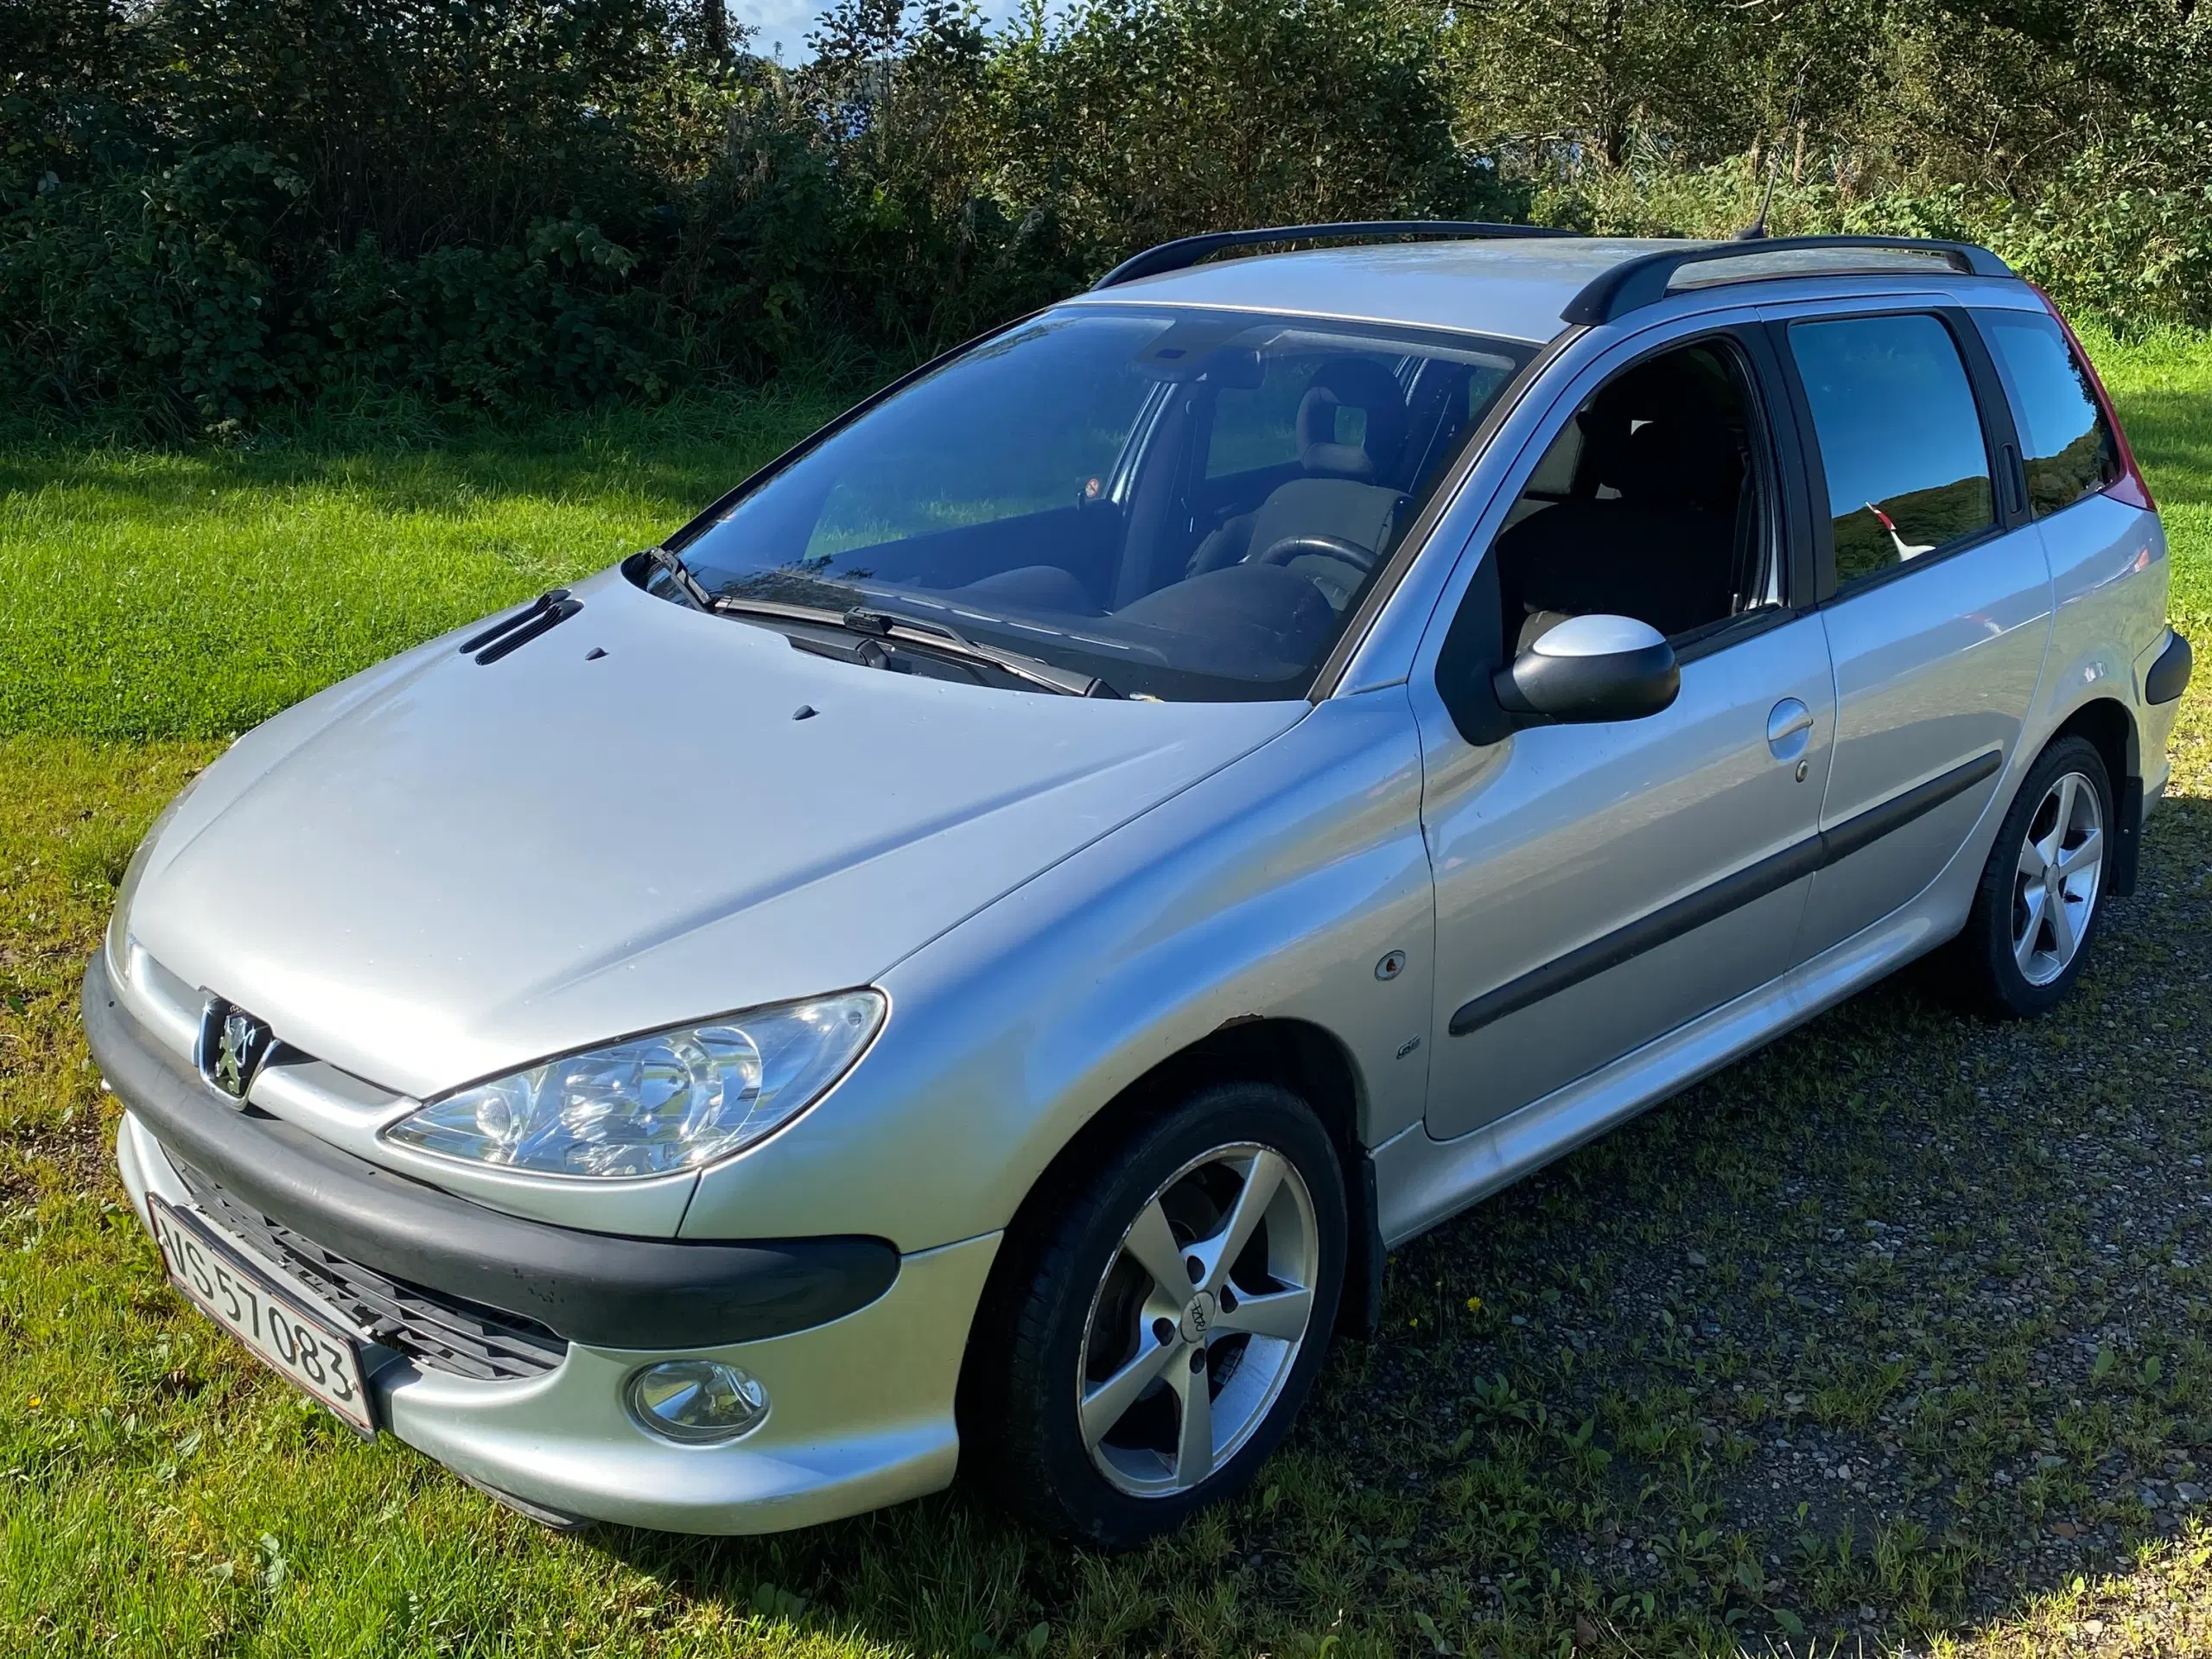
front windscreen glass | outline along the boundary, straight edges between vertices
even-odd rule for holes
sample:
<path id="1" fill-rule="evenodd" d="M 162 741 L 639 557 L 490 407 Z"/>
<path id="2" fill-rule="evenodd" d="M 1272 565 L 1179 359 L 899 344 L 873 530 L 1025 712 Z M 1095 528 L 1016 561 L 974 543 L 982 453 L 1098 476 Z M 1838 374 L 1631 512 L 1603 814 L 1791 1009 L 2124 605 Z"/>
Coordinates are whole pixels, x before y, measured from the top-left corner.
<path id="1" fill-rule="evenodd" d="M 1299 318 L 1114 305 L 1073 305 L 1025 322 L 960 355 L 851 421 L 671 543 L 715 598 L 881 613 L 953 630 L 964 640 L 1101 679 L 1119 693 L 1188 701 L 1300 696 L 1396 544 L 1531 348 L 1519 344 Z"/>

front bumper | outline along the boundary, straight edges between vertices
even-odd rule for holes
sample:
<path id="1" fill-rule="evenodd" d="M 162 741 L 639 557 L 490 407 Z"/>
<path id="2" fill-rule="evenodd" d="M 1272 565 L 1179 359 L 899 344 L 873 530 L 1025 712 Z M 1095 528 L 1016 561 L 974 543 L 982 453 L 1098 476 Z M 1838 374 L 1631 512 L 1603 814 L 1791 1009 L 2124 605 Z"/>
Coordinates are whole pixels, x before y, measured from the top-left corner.
<path id="1" fill-rule="evenodd" d="M 382 1421 L 398 1437 L 478 1484 L 552 1516 L 591 1519 L 678 1532 L 726 1534 L 768 1532 L 826 1521 L 938 1490 L 950 1482 L 957 1454 L 953 1402 L 967 1336 L 1000 1236 L 995 1232 L 897 1259 L 887 1285 L 860 1306 L 794 1329 L 785 1316 L 774 1333 L 736 1340 L 683 1340 L 677 1315 L 656 1321 L 651 1346 L 608 1340 L 546 1320 L 568 1342 L 556 1366 L 525 1379 L 481 1380 L 392 1352 L 369 1378 Z M 731 1444 L 703 1446 L 670 1444 L 639 1427 L 622 1405 L 622 1384 L 638 1365 L 679 1357 L 722 1358 L 750 1370 L 768 1389 L 770 1413 L 761 1427 Z M 98 991 L 106 1016 L 94 1052 L 126 1110 L 117 1141 L 120 1173 L 143 1223 L 149 1192 L 181 1208 L 196 1200 L 152 1123 L 189 1124 L 189 1101 L 140 1109 L 162 1081 L 142 1061 L 174 1071 L 173 1057 L 137 1051 L 141 1037 L 99 974 L 88 975 L 87 1005 Z M 240 1121 L 209 1090 L 204 1105 L 217 1134 Z M 594 1249 L 648 1243 L 569 1234 Z M 186 1149 L 203 1172 L 208 1147 L 194 1142 Z M 316 1224 L 295 1211 L 285 1223 L 301 1231 Z M 714 1305 L 724 1317 L 701 1322 L 728 1332 L 728 1306 Z M 521 1281 L 530 1278 L 527 1261 L 505 1264 Z M 750 1258 L 728 1256 L 741 1282 Z M 369 1259 L 363 1265 L 395 1273 L 393 1263 Z M 556 1230 L 532 1223 L 533 1237 Z M 786 1316 L 791 1300 L 773 1298 Z"/>

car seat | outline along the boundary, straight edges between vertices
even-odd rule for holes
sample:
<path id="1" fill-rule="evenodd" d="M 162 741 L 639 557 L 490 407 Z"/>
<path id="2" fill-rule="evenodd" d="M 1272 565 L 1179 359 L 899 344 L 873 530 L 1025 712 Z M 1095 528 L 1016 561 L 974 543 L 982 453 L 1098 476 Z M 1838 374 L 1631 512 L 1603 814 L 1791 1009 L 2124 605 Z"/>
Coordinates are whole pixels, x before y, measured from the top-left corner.
<path id="1" fill-rule="evenodd" d="M 1202 541 L 1185 573 L 1195 575 L 1264 556 L 1289 537 L 1315 535 L 1349 543 L 1371 556 L 1385 546 L 1407 500 L 1396 473 L 1406 438 L 1408 414 L 1398 381 L 1386 368 L 1367 358 L 1346 356 L 1325 359 L 1315 370 L 1294 417 L 1301 474 L 1277 486 L 1255 512 L 1229 520 Z M 1347 407 L 1360 410 L 1365 424 L 1356 444 L 1338 441 L 1338 412 Z M 1298 569 L 1305 556 L 1288 560 L 1287 568 Z"/>
<path id="2" fill-rule="evenodd" d="M 1731 615 L 1740 579 L 1738 547 L 1745 465 L 1737 442 L 1705 376 L 1676 371 L 1665 359 L 1602 391 L 1579 418 L 1585 444 L 1573 494 L 1519 521 L 1501 535 L 1495 548 L 1508 619 L 1518 618 L 1516 650 L 1569 616 L 1598 613 L 1628 614 L 1671 636 Z"/>

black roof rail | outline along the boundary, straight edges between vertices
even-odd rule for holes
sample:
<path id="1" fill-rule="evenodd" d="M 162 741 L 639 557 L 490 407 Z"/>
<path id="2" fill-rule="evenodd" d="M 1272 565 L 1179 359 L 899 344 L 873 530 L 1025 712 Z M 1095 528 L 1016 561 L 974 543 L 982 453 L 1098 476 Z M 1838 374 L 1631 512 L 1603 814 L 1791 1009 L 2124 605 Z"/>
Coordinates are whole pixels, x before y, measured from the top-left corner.
<path id="1" fill-rule="evenodd" d="M 2008 278 L 2016 275 L 2002 258 L 1979 245 L 1924 238 L 1880 236 L 1828 235 L 1726 241 L 1659 251 L 1622 262 L 1594 279 L 1576 294 L 1561 314 L 1564 322 L 1590 326 L 1607 322 L 1668 297 L 1671 280 L 1683 267 L 1702 263 L 1748 259 L 1770 252 L 1833 250 L 1900 251 L 1939 256 L 1959 274 Z M 1762 271 L 1737 280 L 1750 281 L 1832 274 L 1818 270 Z"/>
<path id="2" fill-rule="evenodd" d="M 1144 277 L 1184 269 L 1224 248 L 1277 242 L 1336 238 L 1351 239 L 1391 236 L 1422 236 L 1460 239 L 1559 237 L 1578 233 L 1544 226 L 1474 221 L 1426 220 L 1376 220 L 1224 231 L 1192 236 L 1159 245 L 1124 260 L 1092 284 L 1092 292 Z"/>

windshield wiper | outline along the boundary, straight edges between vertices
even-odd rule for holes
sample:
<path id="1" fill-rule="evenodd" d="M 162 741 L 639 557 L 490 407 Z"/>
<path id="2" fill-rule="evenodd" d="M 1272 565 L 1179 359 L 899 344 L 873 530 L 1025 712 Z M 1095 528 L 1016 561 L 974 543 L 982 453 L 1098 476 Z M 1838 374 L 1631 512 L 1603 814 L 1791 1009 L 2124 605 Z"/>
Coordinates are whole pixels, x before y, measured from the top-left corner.
<path id="1" fill-rule="evenodd" d="M 849 630 L 993 666 L 1015 677 L 1071 696 L 1118 699 L 1122 695 L 1100 677 L 1062 668 L 1027 654 L 1004 651 L 975 642 L 946 624 L 860 607 L 844 612 L 840 623 Z"/>
<path id="2" fill-rule="evenodd" d="M 699 609 L 711 611 L 716 608 L 715 601 L 680 556 L 664 547 L 657 545 L 645 550 L 646 556 L 667 573 Z"/>
<path id="3" fill-rule="evenodd" d="M 718 613 L 797 621 L 837 628 L 956 660 L 991 667 L 1018 679 L 1063 695 L 1117 699 L 1122 695 L 1100 677 L 1062 668 L 1034 658 L 978 644 L 944 624 L 863 607 L 843 610 L 738 597 L 713 599 L 710 607 Z"/>

